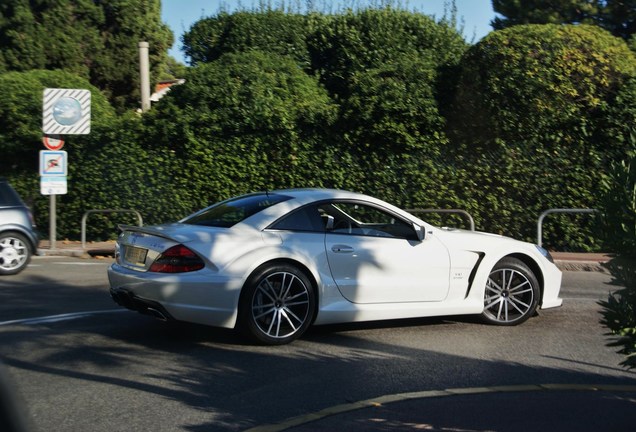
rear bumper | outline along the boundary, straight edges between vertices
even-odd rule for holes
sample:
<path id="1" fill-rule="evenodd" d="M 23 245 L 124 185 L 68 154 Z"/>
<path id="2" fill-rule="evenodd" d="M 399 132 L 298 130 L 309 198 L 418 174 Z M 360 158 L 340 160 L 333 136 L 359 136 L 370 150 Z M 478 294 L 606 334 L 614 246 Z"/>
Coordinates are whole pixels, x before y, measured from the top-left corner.
<path id="1" fill-rule="evenodd" d="M 127 290 L 123 289 L 110 289 L 111 296 L 117 304 L 131 310 L 139 312 L 139 313 L 152 316 L 163 321 L 174 321 L 174 318 L 160 303 L 139 297 Z"/>
<path id="2" fill-rule="evenodd" d="M 115 263 L 108 269 L 108 273 L 111 295 L 115 302 L 132 310 L 158 317 L 158 312 L 167 319 L 219 327 L 233 328 L 236 322 L 239 297 L 243 281 L 239 279 L 232 279 L 204 269 L 195 272 L 171 274 L 143 272 L 127 269 Z"/>

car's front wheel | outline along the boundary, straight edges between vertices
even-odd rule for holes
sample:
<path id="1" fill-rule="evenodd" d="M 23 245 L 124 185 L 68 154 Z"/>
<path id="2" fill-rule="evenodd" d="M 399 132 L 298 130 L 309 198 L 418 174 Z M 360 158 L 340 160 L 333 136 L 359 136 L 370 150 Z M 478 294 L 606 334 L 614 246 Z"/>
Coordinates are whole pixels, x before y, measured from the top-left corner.
<path id="1" fill-rule="evenodd" d="M 512 258 L 505 258 L 495 265 L 490 274 L 486 285 L 484 297 L 484 308 L 482 317 L 487 323 L 506 326 L 519 324 L 525 321 L 533 315 L 537 309 L 539 298 L 539 284 L 535 275 L 522 261 Z"/>
<path id="2" fill-rule="evenodd" d="M 0 234 L 0 275 L 12 275 L 21 272 L 29 264 L 31 257 L 31 251 L 28 242 L 25 237 L 20 234 L 14 233 L 7 233 L 3 234 Z"/>
<path id="3" fill-rule="evenodd" d="M 239 324 L 246 335 L 261 343 L 272 345 L 280 345 L 288 343 L 301 336 L 311 324 L 316 306 L 316 297 L 313 286 L 305 274 L 296 267 L 285 264 L 278 265 L 267 265 L 257 270 L 249 279 L 243 291 L 239 308 Z"/>

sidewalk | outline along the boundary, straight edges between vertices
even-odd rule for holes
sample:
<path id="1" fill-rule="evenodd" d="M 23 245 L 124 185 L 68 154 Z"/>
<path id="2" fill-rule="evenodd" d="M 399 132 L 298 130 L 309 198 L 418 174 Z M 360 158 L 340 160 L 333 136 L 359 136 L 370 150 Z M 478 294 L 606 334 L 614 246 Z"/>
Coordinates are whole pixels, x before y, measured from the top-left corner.
<path id="1" fill-rule="evenodd" d="M 115 248 L 115 241 L 95 242 L 87 242 L 84 250 L 80 241 L 62 240 L 56 240 L 55 250 L 50 248 L 50 244 L 48 240 L 44 240 L 40 242 L 38 250 L 38 255 L 43 256 L 67 256 L 85 258 L 89 258 L 97 256 L 113 256 Z M 553 252 L 552 255 L 557 266 L 563 271 L 606 271 L 602 264 L 611 260 L 611 255 L 602 253 L 583 253 L 561 252 Z"/>
<path id="2" fill-rule="evenodd" d="M 42 240 L 39 245 L 37 255 L 42 256 L 67 256 L 83 258 L 89 258 L 97 256 L 114 256 L 115 246 L 115 241 L 93 242 L 87 242 L 85 250 L 82 246 L 82 241 L 62 240 L 57 240 L 54 249 L 52 249 L 49 240 Z"/>

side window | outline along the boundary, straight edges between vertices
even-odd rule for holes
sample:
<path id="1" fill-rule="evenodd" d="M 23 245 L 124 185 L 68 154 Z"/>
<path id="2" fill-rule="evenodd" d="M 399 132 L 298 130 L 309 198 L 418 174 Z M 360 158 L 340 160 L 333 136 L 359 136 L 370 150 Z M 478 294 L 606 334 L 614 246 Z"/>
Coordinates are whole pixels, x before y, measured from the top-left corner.
<path id="1" fill-rule="evenodd" d="M 291 213 L 278 221 L 269 228 L 273 229 L 299 231 L 324 232 L 325 230 L 325 226 L 322 221 L 319 212 L 315 206 L 306 206 Z"/>
<path id="2" fill-rule="evenodd" d="M 333 223 L 328 226 L 328 231 L 341 234 L 347 234 L 377 237 L 398 238 L 410 240 L 417 240 L 417 234 L 410 224 L 381 209 L 368 205 L 350 202 L 334 202 L 327 204 L 320 205 L 318 209 L 323 218 L 328 217 L 333 218 Z"/>

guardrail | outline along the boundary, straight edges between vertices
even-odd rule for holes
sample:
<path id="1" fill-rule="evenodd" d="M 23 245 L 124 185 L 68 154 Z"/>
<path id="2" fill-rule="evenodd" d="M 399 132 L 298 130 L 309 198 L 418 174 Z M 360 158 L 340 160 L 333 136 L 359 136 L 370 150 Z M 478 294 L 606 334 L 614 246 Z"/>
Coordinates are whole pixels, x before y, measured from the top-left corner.
<path id="1" fill-rule="evenodd" d="M 408 209 L 407 212 L 412 213 L 442 213 L 459 214 L 465 217 L 468 222 L 470 226 L 470 231 L 475 231 L 475 223 L 473 218 L 467 211 L 459 209 Z"/>
<path id="2" fill-rule="evenodd" d="M 544 218 L 548 215 L 554 213 L 582 214 L 592 214 L 600 212 L 596 209 L 548 209 L 542 213 L 539 217 L 537 224 L 537 245 L 541 247 L 542 245 L 542 226 Z"/>
<path id="3" fill-rule="evenodd" d="M 141 215 L 138 211 L 134 210 L 122 209 L 101 209 L 99 210 L 89 210 L 85 212 L 82 218 L 81 225 L 81 235 L 82 249 L 86 249 L 86 223 L 87 219 L 90 214 L 99 213 L 134 213 L 137 217 L 139 227 L 143 225 L 143 220 Z"/>

